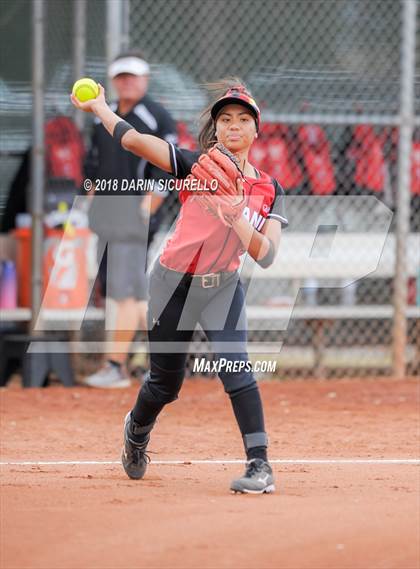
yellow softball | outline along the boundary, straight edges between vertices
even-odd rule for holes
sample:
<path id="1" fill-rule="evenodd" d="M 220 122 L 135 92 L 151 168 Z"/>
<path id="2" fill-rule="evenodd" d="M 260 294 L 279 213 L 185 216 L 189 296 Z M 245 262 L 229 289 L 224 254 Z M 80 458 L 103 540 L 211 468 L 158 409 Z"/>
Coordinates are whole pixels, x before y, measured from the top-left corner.
<path id="1" fill-rule="evenodd" d="M 82 78 L 74 83 L 72 90 L 72 94 L 81 102 L 85 102 L 92 99 L 96 98 L 99 94 L 99 87 L 97 83 L 93 80 L 89 78 Z"/>

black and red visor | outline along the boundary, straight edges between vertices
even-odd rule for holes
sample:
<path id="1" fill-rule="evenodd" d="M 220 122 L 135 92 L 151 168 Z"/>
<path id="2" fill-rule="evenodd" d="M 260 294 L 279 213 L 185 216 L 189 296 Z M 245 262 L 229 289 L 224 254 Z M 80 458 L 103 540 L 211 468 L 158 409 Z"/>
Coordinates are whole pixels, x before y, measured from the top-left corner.
<path id="1" fill-rule="evenodd" d="M 229 104 L 238 104 L 243 106 L 249 110 L 255 119 L 257 132 L 259 131 L 260 125 L 260 109 L 255 101 L 246 91 L 239 88 L 232 88 L 227 91 L 227 93 L 217 100 L 211 108 L 211 117 L 215 120 L 223 107 Z"/>

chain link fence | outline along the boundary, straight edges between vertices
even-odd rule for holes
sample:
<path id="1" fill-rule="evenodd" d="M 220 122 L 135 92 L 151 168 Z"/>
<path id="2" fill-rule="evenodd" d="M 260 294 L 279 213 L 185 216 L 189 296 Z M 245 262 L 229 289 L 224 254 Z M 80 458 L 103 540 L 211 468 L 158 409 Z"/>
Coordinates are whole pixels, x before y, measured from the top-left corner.
<path id="1" fill-rule="evenodd" d="M 182 0 L 176 2 L 133 0 L 130 5 L 130 44 L 145 49 L 153 62 L 167 67 L 168 76 L 182 76 L 196 95 L 179 110 L 176 103 L 179 93 L 173 88 L 169 96 L 159 90 L 154 95 L 170 107 L 178 120 L 184 121 L 193 136 L 198 130 L 199 91 L 204 83 L 229 75 L 241 76 L 262 108 L 264 127 L 251 152 L 251 162 L 278 179 L 286 191 L 290 226 L 284 234 L 282 246 L 289 268 L 270 277 L 254 279 L 248 295 L 251 349 L 253 342 L 271 344 L 285 342 L 278 358 L 280 374 L 295 375 L 349 375 L 389 373 L 392 365 L 392 321 L 390 308 L 393 296 L 396 206 L 401 78 L 402 3 L 393 1 L 243 1 L 225 2 Z M 408 248 L 408 287 L 409 319 L 407 356 L 411 373 L 419 373 L 418 321 L 414 309 L 419 267 L 418 236 L 420 229 L 418 158 L 420 132 L 416 128 L 413 140 L 410 229 Z M 322 249 L 331 239 L 331 231 L 342 231 L 348 243 L 341 252 L 343 263 L 330 264 L 323 274 L 310 272 L 311 259 L 297 253 L 307 234 L 314 231 L 314 217 L 323 218 L 327 231 L 316 235 Z M 363 266 L 378 234 L 391 231 L 378 254 L 379 267 L 360 278 L 348 278 L 345 265 Z M 286 331 L 282 331 L 276 313 L 281 321 L 296 298 L 297 305 Z M 323 216 L 311 196 L 324 196 L 329 204 Z M 414 110 L 420 115 L 419 79 L 416 74 Z M 289 258 L 288 250 L 291 246 L 298 259 Z M 177 203 L 172 202 L 172 215 L 177 215 Z"/>
<path id="2" fill-rule="evenodd" d="M 278 179 L 286 191 L 290 226 L 284 233 L 277 268 L 250 279 L 245 266 L 243 278 L 248 287 L 250 357 L 258 359 L 263 351 L 278 362 L 276 377 L 374 375 L 391 373 L 393 332 L 392 306 L 395 274 L 395 215 L 398 193 L 397 188 L 403 16 L 403 2 L 392 0 L 261 0 L 131 0 L 124 3 L 113 0 L 125 8 L 129 47 L 143 49 L 152 64 L 150 94 L 165 105 L 179 123 L 180 146 L 194 146 L 199 127 L 199 115 L 209 99 L 204 84 L 231 74 L 243 78 L 261 107 L 264 126 L 252 149 L 251 162 Z M 0 209 L 21 156 L 31 142 L 31 76 L 29 46 L 31 9 L 27 0 L 3 0 L 0 20 L 2 63 L 0 86 L 1 156 Z M 71 112 L 67 97 L 74 79 L 72 35 L 75 2 L 48 0 L 45 48 L 46 72 L 45 102 L 47 115 Z M 408 265 L 408 373 L 420 373 L 418 304 L 420 284 L 420 130 L 416 128 L 413 135 L 410 198 L 410 230 L 407 243 Z M 86 75 L 106 83 L 106 1 L 90 0 L 86 4 Z M 418 9 L 416 32 L 416 69 L 414 89 L 414 113 L 420 117 L 420 46 Z M 164 205 L 163 237 L 176 219 L 179 205 L 173 192 Z M 159 247 L 159 235 L 154 244 L 152 254 Z M 320 268 L 319 259 L 329 260 Z M 198 333 L 197 342 L 205 341 Z"/>
<path id="3" fill-rule="evenodd" d="M 396 114 L 399 109 L 400 56 L 401 34 L 401 3 L 390 0 L 338 0 L 295 1 L 267 0 L 258 3 L 252 0 L 212 1 L 181 0 L 174 2 L 163 0 L 132 0 L 131 4 L 130 23 L 130 44 L 144 46 L 153 60 L 170 64 L 199 82 L 211 80 L 231 74 L 240 76 L 247 81 L 255 96 L 270 116 L 319 111 L 339 115 L 353 113 L 359 108 L 373 114 Z"/>
<path id="4" fill-rule="evenodd" d="M 11 183 L 22 161 L 22 157 L 31 145 L 32 97 L 31 38 L 32 2 L 25 0 L 2 0 L 0 20 L 0 50 L 1 64 L 0 89 L 0 216 L 3 212 Z M 72 109 L 68 94 L 74 81 L 73 64 L 73 32 L 74 2 L 70 0 L 46 0 L 45 5 L 46 26 L 45 31 L 45 80 L 44 105 L 47 119 L 60 114 L 71 115 Z M 103 0 L 90 0 L 86 4 L 86 18 L 89 28 L 86 44 L 86 72 L 103 80 L 106 68 L 104 30 L 106 26 Z"/>

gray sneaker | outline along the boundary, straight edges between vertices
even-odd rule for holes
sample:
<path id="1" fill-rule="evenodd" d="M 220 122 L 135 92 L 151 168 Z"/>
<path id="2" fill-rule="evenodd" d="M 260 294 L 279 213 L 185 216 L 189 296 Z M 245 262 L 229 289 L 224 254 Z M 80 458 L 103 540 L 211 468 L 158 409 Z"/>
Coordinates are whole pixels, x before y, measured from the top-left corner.
<path id="1" fill-rule="evenodd" d="M 267 462 L 262 459 L 256 458 L 247 462 L 246 471 L 242 477 L 233 481 L 230 488 L 233 493 L 250 493 L 254 494 L 271 493 L 275 491 L 274 479 L 271 466 Z"/>
<path id="2" fill-rule="evenodd" d="M 85 383 L 89 387 L 110 389 L 113 388 L 123 388 L 130 387 L 131 382 L 127 375 L 123 366 L 119 368 L 108 361 L 98 372 L 86 378 Z"/>
<path id="3" fill-rule="evenodd" d="M 144 477 L 150 458 L 146 453 L 146 449 L 150 439 L 150 432 L 146 433 L 145 436 L 144 442 L 140 443 L 136 442 L 131 438 L 130 426 L 131 420 L 131 411 L 125 416 L 124 429 L 124 444 L 122 452 L 122 464 L 125 471 L 129 478 L 138 480 Z"/>

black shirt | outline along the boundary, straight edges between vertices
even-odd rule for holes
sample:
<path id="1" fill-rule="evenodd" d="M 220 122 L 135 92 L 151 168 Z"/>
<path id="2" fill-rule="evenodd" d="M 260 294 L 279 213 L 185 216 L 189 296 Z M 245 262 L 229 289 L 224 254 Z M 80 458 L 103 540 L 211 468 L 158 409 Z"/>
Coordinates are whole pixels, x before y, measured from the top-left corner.
<path id="1" fill-rule="evenodd" d="M 144 225 L 138 214 L 142 192 L 121 192 L 121 180 L 151 179 L 155 180 L 168 178 L 170 175 L 132 153 L 125 150 L 114 140 L 99 120 L 95 119 L 90 149 L 85 162 L 85 176 L 94 182 L 98 180 L 117 180 L 117 192 L 107 185 L 105 191 L 96 192 L 89 214 L 91 229 L 96 232 L 101 239 L 122 241 L 131 240 L 147 241 L 147 235 L 144 230 Z M 175 122 L 163 106 L 156 102 L 146 95 L 139 101 L 127 115 L 119 115 L 133 126 L 139 133 L 155 135 L 172 143 L 177 141 L 177 131 Z M 117 104 L 115 102 L 110 108 L 118 114 Z M 107 200 L 107 196 L 113 196 L 112 200 Z M 96 199 L 100 196 L 106 199 Z"/>

